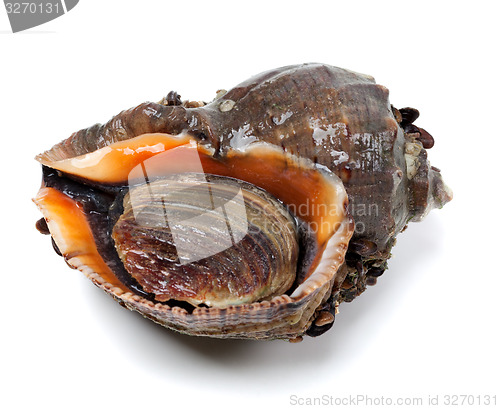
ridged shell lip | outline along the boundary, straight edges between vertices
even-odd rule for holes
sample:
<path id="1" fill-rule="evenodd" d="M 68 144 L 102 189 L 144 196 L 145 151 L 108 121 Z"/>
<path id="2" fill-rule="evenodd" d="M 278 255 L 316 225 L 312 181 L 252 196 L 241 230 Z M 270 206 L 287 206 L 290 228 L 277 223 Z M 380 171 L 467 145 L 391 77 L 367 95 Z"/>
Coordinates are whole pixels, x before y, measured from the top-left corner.
<path id="1" fill-rule="evenodd" d="M 186 159 L 194 154 L 198 156 L 203 170 L 207 173 L 239 179 L 255 185 L 267 191 L 289 206 L 293 213 L 308 223 L 315 225 L 318 252 L 308 273 L 289 296 L 284 294 L 267 301 L 261 301 L 223 308 L 211 307 L 197 307 L 189 314 L 182 308 L 156 304 L 131 293 L 113 274 L 100 255 L 93 241 L 91 230 L 80 204 L 56 189 L 43 187 L 34 200 L 44 215 L 54 240 L 69 264 L 83 272 L 116 298 L 120 298 L 129 308 L 139 310 L 147 316 L 166 314 L 169 318 L 161 318 L 162 323 L 170 327 L 200 325 L 200 331 L 209 331 L 206 327 L 224 316 L 223 324 L 216 324 L 227 326 L 233 314 L 240 314 L 239 323 L 230 330 L 236 334 L 245 332 L 245 326 L 252 322 L 275 328 L 299 325 L 303 332 L 309 324 L 315 308 L 330 293 L 336 272 L 343 262 L 346 250 L 354 229 L 352 219 L 346 210 L 347 195 L 339 178 L 332 173 L 316 168 L 312 161 L 294 156 L 272 145 L 261 143 L 249 146 L 243 151 L 232 151 L 222 158 L 214 158 L 211 151 L 198 143 L 191 135 L 145 134 L 126 141 L 114 143 L 98 150 L 75 158 L 64 158 L 52 161 L 50 151 L 37 157 L 43 164 L 77 180 L 84 180 L 91 184 L 125 185 L 137 179 L 136 171 L 147 169 L 148 177 L 160 177 L 167 174 L 193 171 L 194 164 Z M 261 311 L 266 311 L 270 321 L 264 325 Z"/>

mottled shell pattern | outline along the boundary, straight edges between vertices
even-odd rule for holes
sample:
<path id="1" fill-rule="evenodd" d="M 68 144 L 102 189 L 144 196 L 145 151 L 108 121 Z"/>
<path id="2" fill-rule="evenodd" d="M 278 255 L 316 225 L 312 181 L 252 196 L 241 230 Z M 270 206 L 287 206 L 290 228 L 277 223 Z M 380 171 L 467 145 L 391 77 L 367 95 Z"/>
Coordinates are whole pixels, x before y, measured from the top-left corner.
<path id="1" fill-rule="evenodd" d="M 36 158 L 43 166 L 43 184 L 35 200 L 44 217 L 38 224 L 39 230 L 52 235 L 54 245 L 70 266 L 77 268 L 124 306 L 164 326 L 187 334 L 226 338 L 274 339 L 300 340 L 303 335 L 317 336 L 331 328 L 339 302 L 352 300 L 383 273 L 397 234 L 411 221 L 420 220 L 431 208 L 441 207 L 452 198 L 437 169 L 429 166 L 425 150 L 433 146 L 433 138 L 424 130 L 413 125 L 419 111 L 409 108 L 398 110 L 389 104 L 387 88 L 376 84 L 372 77 L 322 64 L 306 64 L 279 68 L 257 75 L 226 92 L 221 90 L 211 103 L 183 101 L 173 91 L 159 103 L 145 103 L 120 113 L 107 123 L 79 131 Z M 206 242 L 218 243 L 226 224 L 233 240 L 226 250 L 185 262 L 179 245 L 179 237 L 195 251 L 208 251 Z M 208 211 L 210 220 L 204 224 L 175 225 L 174 220 L 197 220 Z M 206 191 L 210 191 L 211 209 L 202 204 Z M 248 220 L 230 219 L 240 208 Z M 235 197 L 241 197 L 239 209 Z M 161 217 L 168 213 L 168 223 Z"/>

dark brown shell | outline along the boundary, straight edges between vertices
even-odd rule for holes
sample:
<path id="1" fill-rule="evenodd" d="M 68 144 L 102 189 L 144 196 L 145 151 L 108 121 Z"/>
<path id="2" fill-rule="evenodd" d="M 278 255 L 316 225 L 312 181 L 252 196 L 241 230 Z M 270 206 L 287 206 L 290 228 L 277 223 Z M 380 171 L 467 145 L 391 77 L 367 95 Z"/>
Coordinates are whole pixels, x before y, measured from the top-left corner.
<path id="1" fill-rule="evenodd" d="M 349 209 L 354 218 L 356 228 L 346 256 L 346 262 L 336 275 L 331 288 L 325 292 L 319 305 L 305 327 L 295 335 L 302 335 L 306 327 L 308 335 L 319 335 L 330 327 L 336 303 L 344 300 L 349 301 L 364 290 L 366 283 L 374 283 L 384 270 L 397 234 L 412 220 L 418 220 L 434 207 L 442 207 L 452 196 L 443 183 L 439 172 L 428 164 L 425 148 L 433 146 L 433 139 L 426 131 L 411 124 L 418 117 L 418 111 L 406 108 L 399 111 L 390 105 L 387 88 L 376 84 L 372 77 L 321 64 L 304 64 L 267 71 L 244 82 L 204 106 L 200 104 L 180 104 L 177 97 L 167 98 L 161 103 L 145 103 L 119 114 L 106 124 L 94 126 L 78 132 L 37 158 L 45 165 L 51 167 L 53 163 L 92 152 L 118 141 L 125 141 L 143 134 L 162 133 L 194 136 L 201 145 L 212 151 L 214 158 L 225 158 L 233 152 L 244 151 L 256 144 L 264 143 L 276 146 L 288 154 L 311 161 L 317 168 L 332 171 L 343 181 L 349 197 Z M 232 316 L 240 328 L 256 324 L 243 307 Z M 142 302 L 128 305 L 157 321 L 164 323 L 166 312 L 141 310 Z M 188 315 L 178 329 L 192 326 L 192 316 Z M 269 329 L 259 329 L 253 337 L 266 337 Z M 293 331 L 288 331 L 285 337 L 292 338 Z M 318 318 L 318 326 L 312 322 Z"/>

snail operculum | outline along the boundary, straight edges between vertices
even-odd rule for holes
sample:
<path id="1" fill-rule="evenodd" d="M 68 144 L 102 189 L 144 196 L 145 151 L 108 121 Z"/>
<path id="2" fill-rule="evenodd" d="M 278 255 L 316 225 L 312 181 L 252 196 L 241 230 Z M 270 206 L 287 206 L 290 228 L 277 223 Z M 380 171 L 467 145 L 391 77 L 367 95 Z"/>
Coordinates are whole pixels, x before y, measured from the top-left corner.
<path id="1" fill-rule="evenodd" d="M 123 200 L 123 211 L 113 228 L 113 237 L 119 255 L 126 269 L 142 286 L 144 290 L 155 295 L 157 301 L 175 300 L 188 302 L 194 305 L 204 304 L 208 306 L 223 307 L 233 304 L 249 303 L 285 293 L 294 282 L 299 249 L 296 222 L 285 206 L 267 192 L 243 181 L 219 176 L 187 173 L 164 177 L 155 181 L 132 187 Z"/>

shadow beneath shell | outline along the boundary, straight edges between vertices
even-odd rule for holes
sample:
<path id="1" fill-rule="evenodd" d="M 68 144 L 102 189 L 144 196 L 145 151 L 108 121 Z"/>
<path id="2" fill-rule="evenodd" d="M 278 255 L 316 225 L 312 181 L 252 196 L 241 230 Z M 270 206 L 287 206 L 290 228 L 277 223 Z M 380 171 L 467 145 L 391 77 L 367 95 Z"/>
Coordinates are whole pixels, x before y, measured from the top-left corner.
<path id="1" fill-rule="evenodd" d="M 343 376 L 344 371 L 369 350 L 370 340 L 382 335 L 384 322 L 397 307 L 398 303 L 412 288 L 412 283 L 420 279 L 422 259 L 429 259 L 425 264 L 432 265 L 432 259 L 438 255 L 442 246 L 440 239 L 443 227 L 432 212 L 424 222 L 411 225 L 405 233 L 398 237 L 398 245 L 394 248 L 393 257 L 389 262 L 389 270 L 379 279 L 377 286 L 368 288 L 366 292 L 352 303 L 342 304 L 332 330 L 317 338 L 306 337 L 303 342 L 296 344 L 280 341 L 226 340 L 189 336 L 171 331 L 118 306 L 112 299 L 96 287 L 89 285 L 85 286 L 86 297 L 105 333 L 113 339 L 113 343 L 122 354 L 123 358 L 164 378 L 174 377 L 181 382 L 192 382 L 194 374 L 202 376 L 206 387 L 214 387 L 220 381 L 240 388 L 251 379 L 252 385 L 263 390 L 273 390 L 273 380 L 285 378 L 291 391 L 304 388 L 319 381 L 313 374 L 328 371 L 328 380 Z"/>

